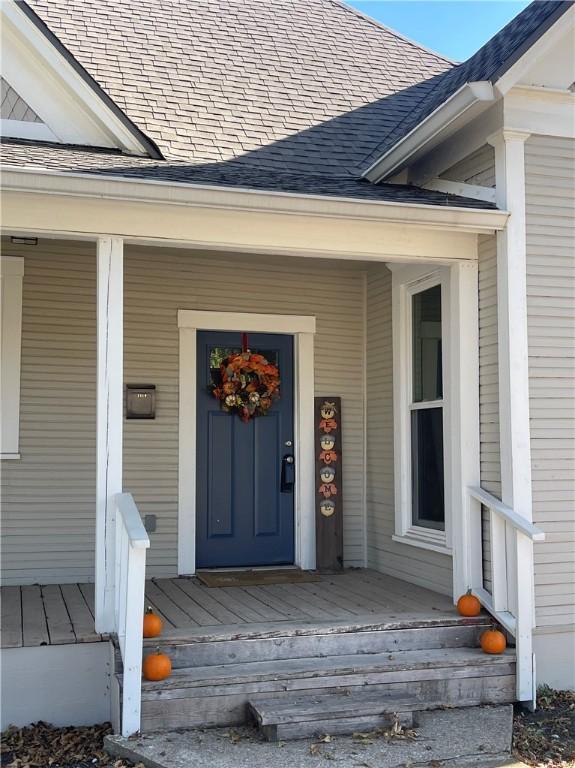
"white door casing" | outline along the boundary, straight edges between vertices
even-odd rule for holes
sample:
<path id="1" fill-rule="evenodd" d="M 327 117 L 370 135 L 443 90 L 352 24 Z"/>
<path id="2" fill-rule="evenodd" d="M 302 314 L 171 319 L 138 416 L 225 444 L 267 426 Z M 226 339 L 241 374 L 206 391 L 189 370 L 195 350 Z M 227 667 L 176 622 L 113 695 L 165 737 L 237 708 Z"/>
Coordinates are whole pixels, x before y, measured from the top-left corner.
<path id="1" fill-rule="evenodd" d="M 177 314 L 180 335 L 179 354 L 179 458 L 178 501 L 178 575 L 192 575 L 196 568 L 196 445 L 197 357 L 197 332 L 203 330 L 276 333 L 294 335 L 294 411 L 295 417 L 294 432 L 296 468 L 295 487 L 295 564 L 304 569 L 315 569 L 316 554 L 315 549 L 314 425 L 314 339 L 316 320 L 314 316 L 261 314 L 180 309 Z"/>

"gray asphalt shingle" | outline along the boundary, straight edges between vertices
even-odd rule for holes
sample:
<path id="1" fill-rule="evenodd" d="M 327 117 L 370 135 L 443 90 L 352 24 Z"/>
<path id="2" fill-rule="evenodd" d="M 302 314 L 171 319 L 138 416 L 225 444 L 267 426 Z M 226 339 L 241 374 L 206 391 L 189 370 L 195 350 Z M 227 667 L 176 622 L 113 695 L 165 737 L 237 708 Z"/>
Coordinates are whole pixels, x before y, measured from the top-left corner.
<path id="1" fill-rule="evenodd" d="M 361 173 L 463 84 L 480 79 L 496 79 L 572 2 L 534 1 L 468 61 L 458 66 L 355 11 L 339 0 L 89 0 L 27 0 L 30 7 L 125 115 L 160 148 L 164 161 L 131 157 L 114 152 L 12 140 L 3 143 L 3 163 L 138 178 L 384 200 L 491 208 L 489 203 L 398 185 L 373 185 L 361 179 Z"/>
<path id="2" fill-rule="evenodd" d="M 370 20 L 336 0 L 121 0 L 29 0 L 29 5 L 130 119 L 159 146 L 165 158 L 202 164 L 240 159 L 252 166 L 283 170 L 358 176 L 366 158 L 383 136 L 429 92 L 437 76 L 451 67 L 450 62 Z"/>
<path id="3" fill-rule="evenodd" d="M 535 41 L 573 4 L 575 0 L 536 0 L 531 3 L 471 57 L 466 61 L 445 72 L 442 76 L 437 78 L 434 86 L 418 104 L 414 104 L 414 109 L 392 128 L 378 146 L 366 158 L 369 164 L 388 151 L 461 87 L 467 83 L 481 81 L 490 81 L 494 84 Z"/>
<path id="4" fill-rule="evenodd" d="M 192 164 L 184 161 L 162 161 L 130 156 L 114 151 L 25 141 L 5 140 L 2 145 L 2 161 L 5 166 L 27 166 L 76 173 L 181 183 L 192 185 L 206 185 L 233 188 L 350 198 L 375 201 L 491 209 L 495 207 L 491 203 L 405 185 L 375 185 L 359 177 L 327 175 L 260 168 L 234 162 L 209 165 Z"/>

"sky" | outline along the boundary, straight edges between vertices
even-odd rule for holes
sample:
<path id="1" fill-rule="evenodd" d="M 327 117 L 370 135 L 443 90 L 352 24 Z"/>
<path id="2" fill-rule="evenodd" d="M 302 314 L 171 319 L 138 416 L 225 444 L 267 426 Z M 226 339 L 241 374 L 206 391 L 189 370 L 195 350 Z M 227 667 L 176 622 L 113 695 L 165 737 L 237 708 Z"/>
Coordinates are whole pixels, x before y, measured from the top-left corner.
<path id="1" fill-rule="evenodd" d="M 417 42 L 456 61 L 463 61 L 470 56 L 509 21 L 529 4 L 529 0 L 345 0 L 348 4 Z"/>

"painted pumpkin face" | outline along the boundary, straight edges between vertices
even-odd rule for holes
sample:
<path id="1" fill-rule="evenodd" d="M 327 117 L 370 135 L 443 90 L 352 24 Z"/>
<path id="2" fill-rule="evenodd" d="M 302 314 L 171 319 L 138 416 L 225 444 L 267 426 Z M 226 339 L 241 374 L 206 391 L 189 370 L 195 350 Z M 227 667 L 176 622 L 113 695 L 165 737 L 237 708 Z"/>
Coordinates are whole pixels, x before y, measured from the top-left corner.
<path id="1" fill-rule="evenodd" d="M 336 411 L 335 404 L 332 402 L 325 401 L 320 409 L 321 415 L 323 419 L 332 419 L 335 415 Z"/>
<path id="2" fill-rule="evenodd" d="M 320 512 L 323 516 L 328 517 L 332 516 L 335 511 L 335 503 L 330 500 L 326 499 L 321 502 L 320 507 Z"/>
<path id="3" fill-rule="evenodd" d="M 329 434 L 321 435 L 320 444 L 323 450 L 330 451 L 334 447 L 335 443 L 335 437 Z"/>
<path id="4" fill-rule="evenodd" d="M 323 483 L 331 483 L 335 476 L 335 471 L 332 467 L 328 466 L 322 466 L 320 473 L 320 477 Z"/>

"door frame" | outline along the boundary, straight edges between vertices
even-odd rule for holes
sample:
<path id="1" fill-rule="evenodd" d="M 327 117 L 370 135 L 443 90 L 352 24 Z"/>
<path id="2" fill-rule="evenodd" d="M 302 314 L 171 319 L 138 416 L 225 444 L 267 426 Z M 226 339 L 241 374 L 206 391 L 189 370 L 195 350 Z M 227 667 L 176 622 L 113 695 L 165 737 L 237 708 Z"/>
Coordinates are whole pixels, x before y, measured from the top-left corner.
<path id="1" fill-rule="evenodd" d="M 315 389 L 314 352 L 315 316 L 263 314 L 180 309 L 178 313 L 179 341 L 179 441 L 178 482 L 178 575 L 193 575 L 196 569 L 196 485 L 197 457 L 196 420 L 197 398 L 197 332 L 209 330 L 285 334 L 294 336 L 294 440 L 296 467 L 294 496 L 295 564 L 303 569 L 314 569 L 316 564 L 315 533 L 314 438 L 314 399 Z"/>

